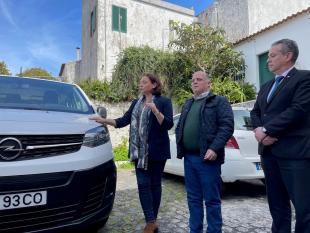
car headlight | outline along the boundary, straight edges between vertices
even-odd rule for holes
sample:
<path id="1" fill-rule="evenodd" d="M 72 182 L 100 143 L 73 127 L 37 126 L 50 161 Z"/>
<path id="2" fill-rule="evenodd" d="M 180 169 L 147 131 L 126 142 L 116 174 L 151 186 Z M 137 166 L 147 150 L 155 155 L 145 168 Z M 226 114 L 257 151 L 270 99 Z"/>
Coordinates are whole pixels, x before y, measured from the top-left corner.
<path id="1" fill-rule="evenodd" d="M 85 134 L 83 142 L 83 146 L 92 147 L 96 147 L 104 144 L 110 140 L 108 129 L 106 126 L 102 125 L 102 126 L 97 127 L 87 131 Z"/>

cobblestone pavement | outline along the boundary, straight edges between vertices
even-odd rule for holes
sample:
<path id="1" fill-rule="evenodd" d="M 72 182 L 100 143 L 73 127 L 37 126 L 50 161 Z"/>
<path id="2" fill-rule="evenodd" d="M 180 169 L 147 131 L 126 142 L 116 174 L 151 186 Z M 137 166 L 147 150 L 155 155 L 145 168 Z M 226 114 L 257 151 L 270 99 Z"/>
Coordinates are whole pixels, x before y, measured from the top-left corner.
<path id="1" fill-rule="evenodd" d="M 265 189 L 261 181 L 251 182 L 240 182 L 227 185 L 222 198 L 223 233 L 265 233 L 270 232 L 271 221 L 266 200 Z M 105 227 L 101 229 L 98 233 L 141 233 L 144 226 L 144 220 L 138 197 L 135 175 L 134 171 L 128 170 L 119 170 L 118 174 L 117 189 L 113 211 Z M 187 207 L 184 183 L 184 178 L 165 174 L 163 181 L 163 193 L 158 222 L 159 224 L 159 233 L 188 233 L 188 211 Z"/>

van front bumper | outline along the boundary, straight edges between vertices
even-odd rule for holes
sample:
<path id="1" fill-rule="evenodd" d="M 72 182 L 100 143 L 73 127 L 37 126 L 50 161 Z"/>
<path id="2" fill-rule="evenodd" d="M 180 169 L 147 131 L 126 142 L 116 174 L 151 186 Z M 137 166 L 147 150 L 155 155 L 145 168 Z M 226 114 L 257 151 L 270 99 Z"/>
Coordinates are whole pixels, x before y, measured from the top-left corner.
<path id="1" fill-rule="evenodd" d="M 4 232 L 8 233 L 15 232 L 58 232 L 68 229 L 82 229 L 100 222 L 105 222 L 109 215 L 112 209 L 115 195 L 116 185 L 116 168 L 113 160 L 93 168 L 85 170 L 27 175 L 0 177 L 0 195 L 33 192 L 46 191 L 47 195 L 47 200 L 45 205 L 31 207 L 0 210 L 0 232 Z"/>

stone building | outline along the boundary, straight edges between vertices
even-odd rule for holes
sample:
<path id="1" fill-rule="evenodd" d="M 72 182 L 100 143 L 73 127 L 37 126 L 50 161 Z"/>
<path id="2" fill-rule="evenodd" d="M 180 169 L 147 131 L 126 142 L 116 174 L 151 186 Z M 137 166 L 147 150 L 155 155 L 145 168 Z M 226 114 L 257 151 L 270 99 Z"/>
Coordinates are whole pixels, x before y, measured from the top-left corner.
<path id="1" fill-rule="evenodd" d="M 216 0 L 212 5 L 200 14 L 198 16 L 198 21 L 205 25 L 222 28 L 226 33 L 227 38 L 231 41 L 235 42 L 243 38 L 253 34 L 282 20 L 289 16 L 294 14 L 307 8 L 310 6 L 310 0 L 232 0 Z"/>
<path id="2" fill-rule="evenodd" d="M 307 39 L 310 35 L 310 0 L 232 0 L 217 0 L 207 9 L 198 16 L 198 21 L 205 25 L 224 29 L 227 37 L 234 45 L 235 50 L 243 53 L 246 67 L 245 76 L 246 81 L 255 85 L 257 92 L 266 81 L 274 78 L 274 74 L 268 71 L 267 65 L 268 51 L 272 43 L 279 39 L 288 38 L 295 40 L 299 44 L 300 55 L 297 61 L 296 67 L 302 69 L 310 69 L 309 62 L 309 44 Z"/>
<path id="3" fill-rule="evenodd" d="M 83 0 L 82 8 L 82 48 L 81 59 L 74 62 L 70 62 L 63 64 L 60 71 L 60 75 L 67 81 L 78 81 L 84 79 L 89 79 L 110 80 L 119 54 L 124 49 L 131 46 L 143 46 L 147 45 L 153 48 L 165 50 L 169 42 L 169 39 L 172 33 L 169 26 L 171 21 L 175 21 L 188 24 L 192 23 L 196 18 L 193 10 L 159 0 Z"/>
<path id="4" fill-rule="evenodd" d="M 272 43 L 283 38 L 289 38 L 294 40 L 297 42 L 299 49 L 299 56 L 295 65 L 296 68 L 310 70 L 310 66 L 309 62 L 310 58 L 310 45 L 307 38 L 310 38 L 310 4 L 309 7 L 301 11 L 299 11 L 294 14 L 288 16 L 282 20 L 246 37 L 239 40 L 234 43 L 235 50 L 243 52 L 246 65 L 246 69 L 245 76 L 247 81 L 254 84 L 257 90 L 266 82 L 274 78 L 274 74 L 269 71 L 267 65 L 268 51 Z"/>

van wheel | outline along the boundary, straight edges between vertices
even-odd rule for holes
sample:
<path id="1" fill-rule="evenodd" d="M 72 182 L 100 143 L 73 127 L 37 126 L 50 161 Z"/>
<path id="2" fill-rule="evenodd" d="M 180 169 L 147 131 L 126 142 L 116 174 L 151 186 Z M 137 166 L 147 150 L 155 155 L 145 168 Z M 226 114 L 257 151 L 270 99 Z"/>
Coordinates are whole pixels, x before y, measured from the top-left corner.
<path id="1" fill-rule="evenodd" d="M 263 184 L 265 185 L 265 178 L 261 178 L 263 179 L 260 179 Z"/>

